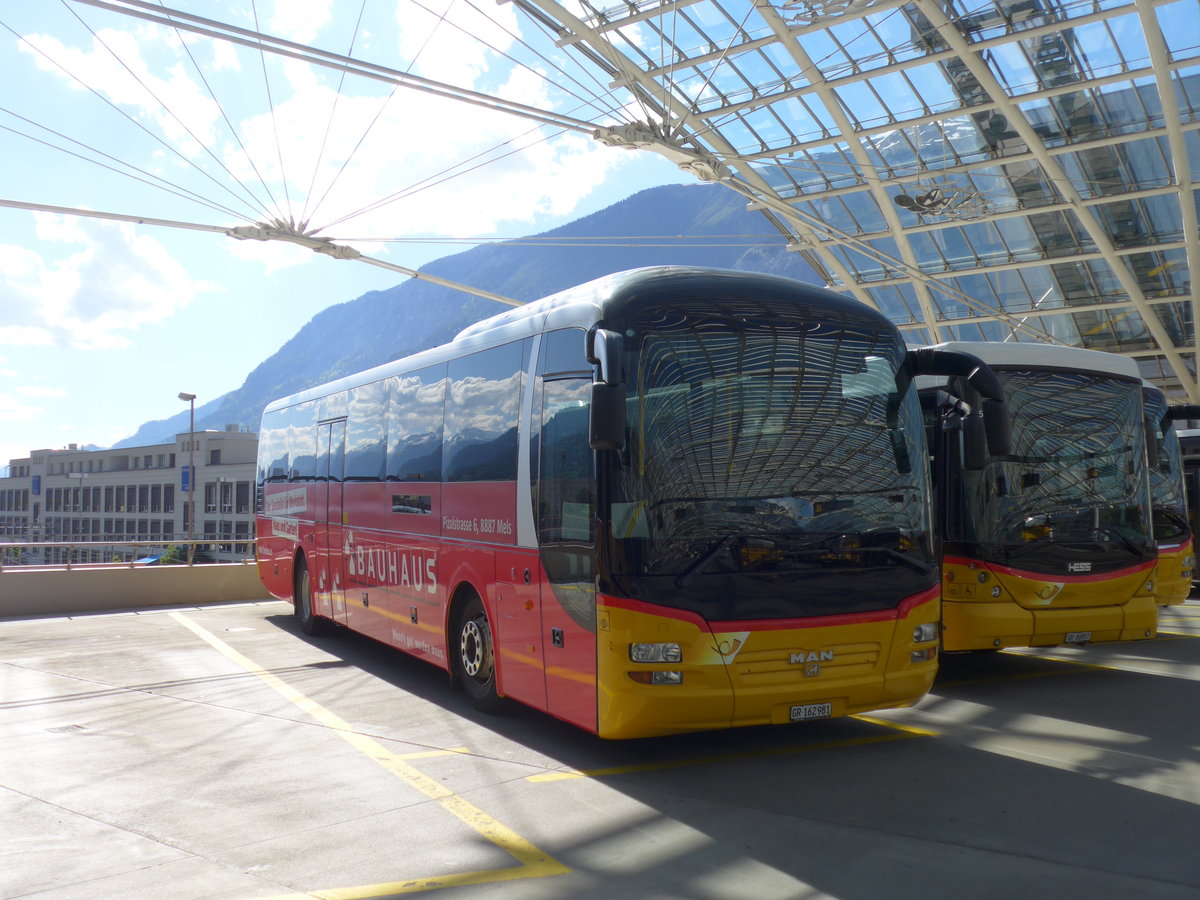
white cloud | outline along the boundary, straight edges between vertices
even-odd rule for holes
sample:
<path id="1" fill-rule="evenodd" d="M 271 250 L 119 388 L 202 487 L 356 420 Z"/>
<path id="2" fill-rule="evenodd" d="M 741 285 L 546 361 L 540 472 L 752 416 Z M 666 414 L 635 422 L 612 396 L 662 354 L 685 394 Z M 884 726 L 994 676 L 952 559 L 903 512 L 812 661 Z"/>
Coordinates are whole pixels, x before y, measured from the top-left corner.
<path id="1" fill-rule="evenodd" d="M 220 107 L 205 91 L 202 83 L 190 77 L 182 64 L 170 66 L 147 62 L 146 55 L 157 49 L 170 48 L 179 49 L 179 38 L 170 30 L 151 25 L 141 25 L 133 30 L 101 29 L 89 49 L 69 47 L 52 35 L 27 35 L 20 47 L 22 52 L 33 53 L 39 68 L 65 78 L 64 70 L 70 73 L 69 83 L 77 90 L 91 89 L 101 94 L 136 117 L 151 119 L 168 142 L 186 155 L 195 155 L 202 145 L 208 146 L 215 142 L 214 126 L 219 120 Z M 42 53 L 35 53 L 27 44 L 36 46 Z"/>
<path id="2" fill-rule="evenodd" d="M 24 396 L 36 398 L 59 398 L 68 396 L 68 391 L 64 389 L 45 386 L 31 385 L 17 387 L 16 391 Z"/>
<path id="3" fill-rule="evenodd" d="M 0 343 L 46 345 L 57 339 L 81 349 L 122 347 L 128 345 L 127 333 L 143 325 L 164 320 L 192 301 L 198 295 L 214 288 L 206 282 L 194 280 L 155 238 L 138 231 L 134 225 L 35 213 L 35 231 L 45 255 L 20 248 L 0 246 L 0 292 L 19 300 L 0 311 Z M 2 265 L 5 260 L 15 261 L 13 266 Z"/>
<path id="4" fill-rule="evenodd" d="M 138 154 L 131 143 L 116 154 L 232 211 L 216 211 L 216 222 L 230 225 L 243 210 L 247 220 L 289 219 L 329 228 L 321 234 L 343 241 L 438 234 L 468 237 L 522 229 L 546 215 L 568 217 L 577 204 L 632 158 L 573 133 L 550 135 L 553 127 L 462 102 L 340 74 L 294 60 L 267 56 L 270 98 L 259 58 L 247 49 L 138 22 L 127 32 L 103 30 L 101 37 L 139 77 L 139 85 L 96 40 L 88 47 L 68 47 L 52 36 L 32 38 L 84 80 L 205 168 L 204 176 L 158 144 Z M 488 7 L 486 16 L 464 5 L 437 0 L 447 7 L 429 14 L 408 3 L 399 3 L 388 31 L 364 27 L 371 34 L 373 58 L 423 75 L 548 110 L 556 104 L 552 83 L 498 55 L 514 47 L 519 24 L 512 6 Z M 122 346 L 127 331 L 169 313 L 168 293 L 155 288 L 177 285 L 160 250 L 137 255 L 161 263 L 139 280 L 132 265 L 121 270 L 120 260 L 133 257 L 135 238 L 123 237 L 124 252 L 88 259 L 76 256 L 55 268 L 37 258 L 22 261 L 36 270 L 24 279 L 41 285 L 37 300 L 58 333 L 80 346 Z M 334 18 L 332 0 L 281 0 L 256 23 L 264 31 L 345 53 L 356 22 Z M 267 273 L 313 260 L 311 250 L 281 244 L 246 241 L 227 245 L 232 256 L 261 264 Z M 150 200 L 122 198 L 138 214 L 162 202 L 189 210 L 160 217 L 197 221 L 194 203 L 153 191 Z M 206 76 L 237 133 L 232 135 L 182 49 L 185 44 L 206 67 Z M 354 246 L 370 256 L 396 255 L 396 249 L 367 240 Z M 242 7 L 223 16 L 245 27 L 256 27 Z M 199 148 L 197 140 L 220 158 L 220 166 Z M 121 271 L 129 284 L 102 276 Z M 194 290 L 185 290 L 175 308 L 190 300 Z M 213 222 L 213 209 L 204 209 L 201 220 Z M 120 298 L 105 288 L 120 283 Z"/>
<path id="5" fill-rule="evenodd" d="M 283 37 L 295 42 L 308 44 L 313 42 L 317 35 L 332 19 L 332 0 L 283 0 L 276 4 L 275 10 L 264 30 L 273 35 Z"/>
<path id="6" fill-rule="evenodd" d="M 49 329 L 33 326 L 11 325 L 0 325 L 0 345 L 19 346 L 48 346 L 53 344 L 53 335 Z M 3 286 L 4 276 L 0 273 L 0 286 Z"/>
<path id="7" fill-rule="evenodd" d="M 23 403 L 9 394 L 0 393 L 0 421 L 13 422 L 29 422 L 35 420 L 40 412 L 40 408 Z"/>
<path id="8" fill-rule="evenodd" d="M 427 12 L 410 4 L 397 4 L 396 18 L 399 29 L 398 51 L 400 59 L 413 61 L 412 71 L 425 77 L 460 86 L 475 86 L 498 58 L 494 53 L 507 51 L 513 44 L 520 28 L 512 5 L 489 6 L 486 17 L 468 6 L 448 0 L 442 0 Z"/>
<path id="9" fill-rule="evenodd" d="M 328 133 L 312 124 L 334 109 L 335 93 L 316 83 L 302 84 L 299 78 L 292 82 L 298 92 L 267 114 L 243 122 L 243 141 L 259 164 L 258 171 L 272 183 L 280 184 L 279 145 L 286 148 L 283 164 L 289 172 L 316 172 L 310 199 L 306 204 L 307 182 L 289 187 L 295 217 L 307 219 L 313 227 L 331 225 L 325 233 L 335 237 L 392 237 L 430 233 L 464 235 L 493 233 L 502 222 L 530 222 L 545 212 L 565 215 L 627 158 L 580 135 L 570 134 L 547 140 L 537 124 L 502 113 L 411 92 L 400 92 L 388 102 L 364 95 L 337 97 L 334 127 Z M 522 73 L 509 80 L 506 96 L 519 94 L 536 101 L 542 88 L 533 75 Z M 240 147 L 230 147 L 227 164 L 242 177 L 250 178 Z M 375 210 L 358 212 L 381 201 L 387 202 Z"/>

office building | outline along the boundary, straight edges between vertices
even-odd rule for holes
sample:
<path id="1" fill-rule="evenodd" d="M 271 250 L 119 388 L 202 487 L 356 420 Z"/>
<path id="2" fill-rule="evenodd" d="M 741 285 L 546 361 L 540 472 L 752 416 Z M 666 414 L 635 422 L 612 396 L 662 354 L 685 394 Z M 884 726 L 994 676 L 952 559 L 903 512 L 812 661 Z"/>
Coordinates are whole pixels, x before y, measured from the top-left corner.
<path id="1" fill-rule="evenodd" d="M 233 561 L 253 555 L 255 470 L 258 436 L 229 425 L 225 431 L 202 431 L 178 434 L 174 443 L 87 451 L 73 444 L 61 450 L 33 450 L 28 457 L 11 460 L 5 477 L 0 477 L 0 542 L 27 542 L 27 548 L 6 550 L 6 562 L 59 564 L 67 561 L 100 562 L 159 554 L 164 548 L 134 548 L 131 541 L 184 541 L 190 536 L 210 541 L 203 551 L 216 561 Z M 190 528 L 189 485 L 195 483 L 195 528 Z M 196 471 L 194 480 L 188 477 L 187 467 L 194 456 Z M 53 546 L 67 542 L 77 547 Z"/>

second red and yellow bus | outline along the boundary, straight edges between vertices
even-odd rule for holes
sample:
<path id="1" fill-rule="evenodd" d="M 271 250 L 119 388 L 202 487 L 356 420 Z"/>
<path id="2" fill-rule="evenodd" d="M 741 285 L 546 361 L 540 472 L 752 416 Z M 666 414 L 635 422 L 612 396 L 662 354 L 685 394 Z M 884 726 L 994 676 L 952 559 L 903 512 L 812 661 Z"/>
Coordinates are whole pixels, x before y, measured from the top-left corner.
<path id="1" fill-rule="evenodd" d="M 1086 349 L 1021 342 L 950 342 L 937 347 L 969 353 L 985 361 L 1002 384 L 1011 417 L 1011 452 L 1001 454 L 986 453 L 970 429 L 980 398 L 971 387 L 955 377 L 921 385 L 928 419 L 943 573 L 943 649 L 961 651 L 1141 639 L 1155 636 L 1157 625 L 1155 572 L 1158 556 L 1153 533 L 1147 459 L 1148 449 L 1140 373 L 1133 359 Z"/>
<path id="2" fill-rule="evenodd" d="M 1156 578 L 1156 598 L 1159 606 L 1177 605 L 1187 599 L 1192 588 L 1195 565 L 1195 545 L 1185 488 L 1180 439 L 1175 422 L 1200 418 L 1200 406 L 1185 404 L 1170 404 L 1162 389 L 1146 383 L 1143 388 L 1143 399 L 1147 420 L 1147 429 L 1154 443 L 1149 456 L 1149 468 L 1154 534 L 1158 549 L 1158 562 Z"/>

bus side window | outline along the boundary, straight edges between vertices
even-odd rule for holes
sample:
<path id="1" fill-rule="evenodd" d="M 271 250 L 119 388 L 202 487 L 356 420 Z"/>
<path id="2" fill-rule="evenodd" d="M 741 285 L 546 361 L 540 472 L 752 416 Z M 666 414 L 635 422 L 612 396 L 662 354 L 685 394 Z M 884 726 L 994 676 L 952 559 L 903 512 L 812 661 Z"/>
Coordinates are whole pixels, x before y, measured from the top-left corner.
<path id="1" fill-rule="evenodd" d="M 443 478 L 448 482 L 516 481 L 517 476 L 517 438 L 523 364 L 527 342 L 516 342 L 467 355 L 450 363 L 444 439 Z"/>
<path id="2" fill-rule="evenodd" d="M 447 368 L 445 363 L 412 372 L 393 376 L 388 382 L 386 477 L 388 481 L 414 481 L 439 482 L 441 478 Z"/>
<path id="3" fill-rule="evenodd" d="M 536 515 L 541 562 L 551 591 L 564 610 L 578 626 L 592 633 L 596 629 L 593 531 L 595 503 L 592 451 L 589 444 L 589 399 L 592 377 L 544 379 L 538 478 L 536 488 Z"/>
<path id="4" fill-rule="evenodd" d="M 377 381 L 351 389 L 348 410 L 346 444 L 345 477 L 347 481 L 382 481 L 385 471 L 387 432 L 387 381 Z"/>
<path id="5" fill-rule="evenodd" d="M 572 378 L 560 380 L 546 380 L 544 384 L 538 500 L 538 532 L 540 542 L 562 541 L 590 543 L 593 539 L 592 528 L 594 508 L 592 465 L 593 455 L 588 443 L 589 427 L 588 399 L 592 379 Z"/>
<path id="6" fill-rule="evenodd" d="M 288 416 L 288 443 L 291 468 L 289 474 L 289 481 L 312 481 L 317 475 L 317 431 L 314 414 L 314 403 L 310 401 L 293 408 Z"/>

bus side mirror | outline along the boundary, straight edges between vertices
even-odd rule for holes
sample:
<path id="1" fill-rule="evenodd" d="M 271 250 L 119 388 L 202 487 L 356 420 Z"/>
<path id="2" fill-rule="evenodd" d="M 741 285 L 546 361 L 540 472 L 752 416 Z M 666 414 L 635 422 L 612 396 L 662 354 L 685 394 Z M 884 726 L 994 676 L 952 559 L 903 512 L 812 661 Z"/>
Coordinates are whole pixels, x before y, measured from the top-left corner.
<path id="1" fill-rule="evenodd" d="M 623 381 L 622 364 L 622 339 L 619 333 L 595 327 L 586 335 L 585 354 L 588 362 L 599 367 L 599 381 L 607 383 L 615 383 Z"/>
<path id="2" fill-rule="evenodd" d="M 624 384 L 616 383 L 594 382 L 591 389 L 589 420 L 589 444 L 592 450 L 620 450 L 624 449 L 626 418 L 626 406 L 627 392 Z"/>
<path id="3" fill-rule="evenodd" d="M 906 365 L 911 375 L 955 376 L 965 378 L 967 382 L 982 398 L 983 428 L 985 432 L 987 449 L 994 455 L 1002 456 L 1011 453 L 1011 425 L 1002 386 L 999 380 L 988 366 L 978 357 L 965 352 L 931 348 L 918 348 L 907 351 Z"/>
<path id="4" fill-rule="evenodd" d="M 988 452 L 994 456 L 1005 456 L 1011 453 L 1011 424 L 1006 403 L 984 398 L 981 403 L 984 430 L 986 435 L 986 443 Z"/>
<path id="5" fill-rule="evenodd" d="M 972 413 L 962 418 L 962 437 L 963 465 L 966 470 L 975 471 L 982 470 L 986 465 L 988 457 L 988 448 L 985 419 L 980 415 Z"/>
<path id="6" fill-rule="evenodd" d="M 1158 467 L 1159 457 L 1159 443 L 1158 430 L 1156 424 L 1147 417 L 1146 426 L 1144 430 L 1147 466 L 1151 469 Z M 1168 421 L 1168 419 L 1164 419 L 1164 426 Z M 1166 428 L 1163 429 L 1165 434 Z"/>

